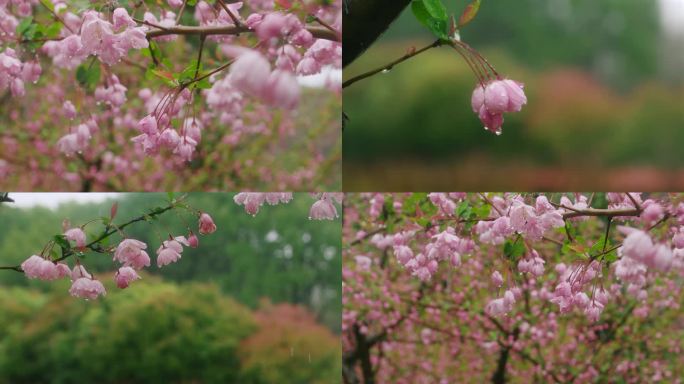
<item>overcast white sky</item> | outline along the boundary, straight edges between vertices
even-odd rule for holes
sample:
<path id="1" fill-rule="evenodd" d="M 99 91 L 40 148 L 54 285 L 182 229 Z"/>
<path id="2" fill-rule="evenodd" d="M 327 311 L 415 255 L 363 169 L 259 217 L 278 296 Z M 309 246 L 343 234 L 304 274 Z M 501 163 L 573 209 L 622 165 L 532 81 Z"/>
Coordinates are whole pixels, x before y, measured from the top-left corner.
<path id="1" fill-rule="evenodd" d="M 660 0 L 661 15 L 662 17 L 663 23 L 667 31 L 674 34 L 684 34 L 684 0 Z"/>
<path id="2" fill-rule="evenodd" d="M 25 207 L 42 206 L 54 209 L 61 203 L 69 201 L 86 202 L 96 202 L 103 201 L 111 197 L 115 197 L 118 193 L 10 193 L 10 197 L 16 202 L 11 205 L 19 207 Z"/>
<path id="3" fill-rule="evenodd" d="M 315 75 L 305 76 L 298 76 L 297 78 L 300 85 L 308 87 L 320 88 L 326 85 L 326 80 L 329 78 L 333 79 L 335 83 L 341 84 L 342 80 L 342 70 L 329 67 L 324 67 L 320 73 Z"/>

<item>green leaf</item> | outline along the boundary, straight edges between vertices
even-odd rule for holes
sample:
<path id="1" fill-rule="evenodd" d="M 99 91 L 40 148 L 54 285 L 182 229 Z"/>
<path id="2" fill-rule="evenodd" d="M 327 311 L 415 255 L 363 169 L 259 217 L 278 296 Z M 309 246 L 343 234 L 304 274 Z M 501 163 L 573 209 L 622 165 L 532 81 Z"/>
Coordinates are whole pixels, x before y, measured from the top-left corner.
<path id="1" fill-rule="evenodd" d="M 46 38 L 54 38 L 58 37 L 60 33 L 62 28 L 62 24 L 58 22 L 56 22 L 46 27 L 42 27 L 42 31 Z"/>
<path id="2" fill-rule="evenodd" d="M 169 72 L 149 67 L 146 72 L 145 77 L 148 81 L 157 78 L 163 80 L 165 84 L 174 87 L 177 85 L 173 75 Z"/>
<path id="3" fill-rule="evenodd" d="M 522 241 L 518 240 L 519 241 L 512 241 L 508 240 L 504 243 L 503 252 L 505 257 L 510 260 L 515 262 L 522 256 L 525 254 L 525 247 Z"/>
<path id="4" fill-rule="evenodd" d="M 195 88 L 202 89 L 209 89 L 213 87 L 213 84 L 209 82 L 209 80 L 208 78 L 204 78 L 204 79 L 194 83 Z"/>
<path id="5" fill-rule="evenodd" d="M 178 74 L 174 74 L 174 78 L 180 83 L 185 83 L 194 79 L 195 75 L 197 71 L 197 60 L 193 60 L 188 66 L 183 69 L 183 71 Z M 201 70 L 201 62 L 199 70 Z"/>
<path id="6" fill-rule="evenodd" d="M 423 5 L 426 10 L 434 19 L 446 21 L 448 17 L 447 12 L 445 7 L 440 0 L 422 0 Z"/>
<path id="7" fill-rule="evenodd" d="M 412 10 L 417 20 L 426 27 L 437 37 L 441 39 L 448 40 L 448 33 L 447 20 L 446 16 L 442 19 L 436 18 L 429 12 L 423 0 L 414 0 L 412 3 Z"/>
<path id="8" fill-rule="evenodd" d="M 617 261 L 617 252 L 615 251 L 611 251 L 603 256 L 603 259 L 611 263 Z"/>
<path id="9" fill-rule="evenodd" d="M 474 0 L 471 4 L 467 5 L 459 20 L 458 25 L 458 29 L 466 25 L 472 21 L 476 16 L 480 8 L 481 0 Z"/>
<path id="10" fill-rule="evenodd" d="M 409 216 L 414 215 L 416 211 L 416 207 L 423 201 L 427 200 L 427 193 L 412 193 L 403 203 L 402 208 L 403 214 Z"/>
<path id="11" fill-rule="evenodd" d="M 89 90 L 93 90 L 99 82 L 100 78 L 100 67 L 99 62 L 96 61 L 91 64 L 87 65 L 83 64 L 78 67 L 76 73 L 76 78 L 80 85 Z"/>
<path id="12" fill-rule="evenodd" d="M 20 23 L 17 25 L 16 30 L 16 35 L 20 36 L 24 36 L 24 35 L 29 29 L 32 24 L 33 20 L 33 19 L 30 15 L 29 17 L 22 19 Z"/>
<path id="13" fill-rule="evenodd" d="M 610 241 L 608 241 L 607 245 L 605 242 L 605 238 L 601 238 L 601 239 L 594 244 L 593 244 L 589 250 L 590 255 L 595 255 L 601 253 L 605 249 L 603 248 L 608 249 L 612 247 L 612 245 Z"/>
<path id="14" fill-rule="evenodd" d="M 455 212 L 457 216 L 463 219 L 469 219 L 472 213 L 472 209 L 469 204 L 468 201 L 464 201 L 456 208 Z"/>
<path id="15" fill-rule="evenodd" d="M 472 207 L 472 210 L 475 215 L 475 217 L 480 218 L 488 218 L 491 212 L 491 206 L 488 204 L 484 204 L 476 207 Z"/>
<path id="16" fill-rule="evenodd" d="M 53 238 L 56 244 L 62 248 L 62 249 L 67 250 L 71 248 L 70 244 L 64 235 L 58 234 L 60 235 L 55 235 Z"/>

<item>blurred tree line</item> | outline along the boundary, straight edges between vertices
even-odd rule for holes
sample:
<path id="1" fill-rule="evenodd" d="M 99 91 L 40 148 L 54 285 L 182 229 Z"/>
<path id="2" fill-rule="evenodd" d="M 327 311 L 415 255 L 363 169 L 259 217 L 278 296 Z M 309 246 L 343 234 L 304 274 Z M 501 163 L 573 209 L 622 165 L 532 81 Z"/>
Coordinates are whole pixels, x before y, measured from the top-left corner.
<path id="1" fill-rule="evenodd" d="M 119 290 L 113 283 L 114 265 L 109 255 L 88 253 L 83 264 L 106 284 L 108 295 L 102 299 L 88 302 L 69 296 L 69 281 L 47 282 L 29 280 L 22 274 L 11 271 L 0 272 L 0 383 L 61 383 L 84 382 L 121 383 L 173 382 L 178 383 L 327 383 L 339 380 L 341 355 L 339 340 L 341 304 L 341 284 L 340 221 L 316 222 L 308 220 L 308 210 L 313 200 L 307 193 L 296 194 L 292 203 L 265 207 L 253 218 L 233 202 L 233 193 L 190 193 L 187 198 L 189 206 L 210 213 L 218 227 L 216 234 L 199 236 L 200 246 L 196 249 L 186 248 L 179 262 L 158 269 L 155 263 L 157 246 L 169 235 L 187 235 L 187 227 L 197 231 L 197 216 L 181 210 L 165 214 L 151 223 L 141 222 L 126 228 L 126 235 L 147 243 L 153 265 L 129 289 Z M 104 203 L 66 203 L 53 210 L 44 207 L 16 208 L 10 203 L 0 204 L 0 265 L 15 265 L 39 251 L 51 237 L 62 232 L 62 220 L 66 218 L 75 226 L 97 217 L 108 216 L 113 200 L 120 205 L 115 223 L 129 220 L 156 206 L 164 206 L 170 197 L 166 194 L 131 194 L 120 194 Z M 101 227 L 92 224 L 87 227 L 88 236 L 99 232 Z M 114 235 L 110 245 L 116 245 L 120 238 Z"/>
<path id="2" fill-rule="evenodd" d="M 215 285 L 192 282 L 181 284 L 163 282 L 157 277 L 145 275 L 144 280 L 137 282 L 134 288 L 108 295 L 107 299 L 89 302 L 74 299 L 67 295 L 68 281 L 60 281 L 44 292 L 17 287 L 7 287 L 0 291 L 0 378 L 0 383 L 232 383 L 259 384 L 274 383 L 301 384 L 305 383 L 324 384 L 340 381 L 341 350 L 338 337 L 325 327 L 317 323 L 306 309 L 289 304 L 265 305 L 256 312 L 221 293 Z M 116 289 L 111 281 L 104 282 L 110 292 Z"/>
<path id="3" fill-rule="evenodd" d="M 658 2 L 637 0 L 607 0 L 598 2 L 593 0 L 541 0 L 491 1 L 484 0 L 476 19 L 461 32 L 462 39 L 479 50 L 496 47 L 504 50 L 522 65 L 531 69 L 539 70 L 560 65 L 584 67 L 610 84 L 620 88 L 632 86 L 658 73 L 663 31 L 660 24 Z M 380 42 L 387 42 L 431 36 L 417 21 L 408 8 L 391 27 Z M 465 0 L 449 0 L 444 2 L 450 12 L 458 16 L 469 2 Z"/>

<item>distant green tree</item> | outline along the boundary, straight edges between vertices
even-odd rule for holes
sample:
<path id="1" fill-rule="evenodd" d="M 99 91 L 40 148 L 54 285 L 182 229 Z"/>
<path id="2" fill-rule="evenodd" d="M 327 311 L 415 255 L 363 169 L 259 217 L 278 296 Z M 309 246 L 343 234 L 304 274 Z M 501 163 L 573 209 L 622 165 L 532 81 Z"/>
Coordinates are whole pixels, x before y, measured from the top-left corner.
<path id="1" fill-rule="evenodd" d="M 0 383 L 63 383 L 86 382 L 110 383 L 191 382 L 214 383 L 239 382 L 239 359 L 237 353 L 241 341 L 257 329 L 249 309 L 222 295 L 216 287 L 198 284 L 175 285 L 159 282 L 149 276 L 134 289 L 127 290 L 106 300 L 91 302 L 73 300 L 56 288 L 52 294 L 38 294 L 18 288 L 0 291 L 0 303 L 5 311 L 0 320 L 0 326 L 5 332 L 0 338 Z"/>

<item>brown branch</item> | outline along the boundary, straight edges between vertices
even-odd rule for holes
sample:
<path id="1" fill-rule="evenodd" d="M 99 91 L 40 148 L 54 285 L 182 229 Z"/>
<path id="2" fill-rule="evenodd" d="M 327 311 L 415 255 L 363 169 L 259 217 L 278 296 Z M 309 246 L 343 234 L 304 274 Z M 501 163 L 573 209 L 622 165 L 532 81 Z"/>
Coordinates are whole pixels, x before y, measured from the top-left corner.
<path id="1" fill-rule="evenodd" d="M 562 205 L 559 205 L 560 208 L 566 209 L 572 211 L 563 214 L 563 220 L 572 218 L 585 216 L 606 217 L 610 218 L 614 217 L 623 216 L 637 216 L 641 215 L 641 208 L 631 209 L 614 209 L 616 210 L 606 209 L 589 208 L 583 209 L 576 209 Z"/>
<path id="2" fill-rule="evenodd" d="M 156 30 L 148 31 L 146 35 L 149 39 L 157 37 L 171 35 L 237 35 L 242 33 L 253 32 L 253 30 L 245 26 L 240 25 L 238 26 L 180 26 L 166 27 L 146 22 L 141 23 L 156 28 Z M 340 41 L 338 35 L 324 27 L 312 26 L 307 26 L 306 29 L 316 38 L 336 41 Z"/>

